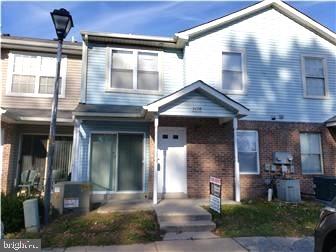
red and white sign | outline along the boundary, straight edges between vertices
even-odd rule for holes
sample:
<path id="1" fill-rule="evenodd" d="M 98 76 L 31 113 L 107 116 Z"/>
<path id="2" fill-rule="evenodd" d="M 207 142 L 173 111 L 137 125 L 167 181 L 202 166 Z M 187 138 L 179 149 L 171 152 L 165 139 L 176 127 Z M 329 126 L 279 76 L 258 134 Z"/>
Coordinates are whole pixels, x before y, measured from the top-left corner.
<path id="1" fill-rule="evenodd" d="M 219 213 L 220 215 L 221 211 L 221 179 L 215 177 L 211 177 L 210 175 L 210 184 L 209 182 L 210 188 L 209 207 L 213 210 Z"/>
<path id="2" fill-rule="evenodd" d="M 217 185 L 221 185 L 221 179 L 214 177 L 210 176 L 210 183 L 217 184 Z"/>

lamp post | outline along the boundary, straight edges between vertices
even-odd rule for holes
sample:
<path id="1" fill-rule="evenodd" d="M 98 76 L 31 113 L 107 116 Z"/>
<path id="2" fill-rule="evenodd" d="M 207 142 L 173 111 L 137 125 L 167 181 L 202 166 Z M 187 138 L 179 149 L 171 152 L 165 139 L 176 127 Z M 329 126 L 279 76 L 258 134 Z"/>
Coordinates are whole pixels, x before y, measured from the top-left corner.
<path id="1" fill-rule="evenodd" d="M 57 57 L 56 74 L 54 87 L 53 98 L 51 113 L 51 118 L 49 136 L 48 150 L 47 161 L 47 168 L 45 188 L 44 203 L 44 220 L 45 224 L 48 224 L 49 218 L 50 202 L 52 169 L 53 167 L 55 142 L 56 124 L 58 103 L 59 87 L 60 72 L 62 52 L 62 47 L 63 41 L 66 37 L 73 25 L 72 17 L 68 11 L 62 8 L 63 9 L 55 10 L 50 13 L 53 21 L 57 36 L 58 40 Z"/>

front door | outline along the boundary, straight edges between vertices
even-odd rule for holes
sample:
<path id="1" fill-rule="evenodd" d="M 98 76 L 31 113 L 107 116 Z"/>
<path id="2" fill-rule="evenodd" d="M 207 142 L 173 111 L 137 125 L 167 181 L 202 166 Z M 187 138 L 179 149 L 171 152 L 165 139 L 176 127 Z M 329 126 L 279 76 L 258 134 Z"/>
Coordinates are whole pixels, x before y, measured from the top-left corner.
<path id="1" fill-rule="evenodd" d="M 187 193 L 187 182 L 186 159 L 186 129 L 179 127 L 159 127 L 158 137 L 159 139 L 158 144 L 159 160 L 158 183 L 158 193 Z"/>

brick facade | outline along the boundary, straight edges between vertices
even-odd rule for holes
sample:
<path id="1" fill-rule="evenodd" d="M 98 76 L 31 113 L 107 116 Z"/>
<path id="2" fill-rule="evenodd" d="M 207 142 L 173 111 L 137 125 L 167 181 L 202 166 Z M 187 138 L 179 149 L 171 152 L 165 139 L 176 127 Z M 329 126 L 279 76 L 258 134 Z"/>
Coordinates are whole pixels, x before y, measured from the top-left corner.
<path id="1" fill-rule="evenodd" d="M 17 126 L 13 124 L 8 124 L 1 121 L 1 127 L 4 131 L 4 135 L 2 141 L 2 163 L 1 186 L 1 192 L 6 194 L 12 191 L 15 177 L 16 175 L 16 165 L 15 158 L 17 155 L 18 147 Z"/>
<path id="2" fill-rule="evenodd" d="M 209 176 L 216 176 L 222 178 L 223 186 L 222 192 L 223 198 L 234 199 L 234 164 L 233 141 L 233 127 L 231 122 L 220 125 L 217 119 L 196 119 L 165 117 L 160 117 L 159 126 L 186 127 L 187 131 L 187 188 L 189 197 L 200 198 L 208 196 L 209 190 Z M 259 137 L 259 143 L 260 175 L 241 175 L 241 198 L 253 198 L 262 196 L 266 193 L 265 179 L 268 178 L 268 173 L 264 171 L 265 163 L 272 163 L 272 153 L 275 151 L 288 151 L 294 155 L 295 174 L 290 176 L 301 179 L 301 191 L 304 193 L 313 193 L 312 181 L 313 175 L 302 175 L 301 169 L 300 146 L 300 132 L 321 132 L 322 142 L 324 175 L 336 175 L 336 142 L 333 138 L 330 131 L 322 124 L 291 123 L 279 122 L 265 122 L 243 121 L 238 122 L 238 129 L 254 130 L 258 131 Z M 153 180 L 154 152 L 154 127 L 151 125 L 150 132 L 150 155 L 149 192 L 152 192 Z"/>
<path id="3" fill-rule="evenodd" d="M 261 195 L 264 187 L 262 185 L 264 179 L 268 177 L 268 172 L 264 171 L 265 163 L 272 163 L 272 153 L 275 151 L 289 151 L 294 157 L 293 161 L 295 168 L 295 173 L 289 177 L 300 179 L 301 185 L 301 192 L 310 194 L 314 193 L 312 181 L 314 175 L 302 175 L 301 165 L 300 144 L 300 133 L 305 132 L 320 133 L 321 135 L 323 157 L 323 163 L 324 175 L 329 175 L 336 176 L 336 141 L 332 136 L 331 131 L 322 124 L 302 123 L 269 122 L 268 122 L 244 121 L 239 121 L 239 129 L 257 130 L 259 135 L 259 154 L 261 175 L 257 176 L 249 175 L 245 175 L 241 176 L 241 184 L 242 196 L 246 198 L 252 197 L 257 195 Z M 251 185 L 255 190 L 250 190 Z"/>

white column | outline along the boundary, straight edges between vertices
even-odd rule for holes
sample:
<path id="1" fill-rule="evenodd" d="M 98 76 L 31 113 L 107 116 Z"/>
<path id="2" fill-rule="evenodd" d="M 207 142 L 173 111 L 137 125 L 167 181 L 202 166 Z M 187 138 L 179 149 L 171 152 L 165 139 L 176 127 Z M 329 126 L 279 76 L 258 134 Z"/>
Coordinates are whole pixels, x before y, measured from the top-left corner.
<path id="1" fill-rule="evenodd" d="M 73 142 L 72 150 L 71 165 L 71 181 L 79 181 L 78 169 L 80 169 L 78 162 L 79 154 L 78 156 L 79 138 L 79 129 L 81 121 L 75 118 L 74 123 Z"/>
<path id="2" fill-rule="evenodd" d="M 158 114 L 155 114 L 154 123 L 155 130 L 154 143 L 154 164 L 153 183 L 153 204 L 157 204 L 158 202 L 158 162 L 158 129 L 159 121 Z"/>
<path id="3" fill-rule="evenodd" d="M 235 174 L 235 200 L 236 202 L 240 202 L 240 175 L 239 168 L 238 153 L 237 134 L 238 121 L 236 117 L 233 120 L 234 138 L 234 156 Z"/>

